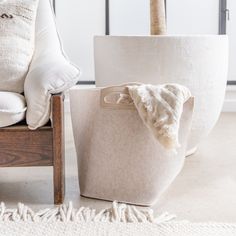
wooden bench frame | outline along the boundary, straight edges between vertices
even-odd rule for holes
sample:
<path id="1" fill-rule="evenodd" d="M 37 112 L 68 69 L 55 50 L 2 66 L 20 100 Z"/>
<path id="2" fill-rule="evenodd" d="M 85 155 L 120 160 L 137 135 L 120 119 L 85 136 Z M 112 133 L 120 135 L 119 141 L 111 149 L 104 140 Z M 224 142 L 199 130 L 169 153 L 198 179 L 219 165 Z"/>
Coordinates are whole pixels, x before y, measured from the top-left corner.
<path id="1" fill-rule="evenodd" d="M 54 201 L 54 204 L 60 204 L 64 201 L 65 187 L 65 162 L 64 131 L 64 95 L 60 94 L 52 96 L 51 102 L 52 106 L 52 122 L 45 126 L 36 130 L 29 130 L 26 124 L 19 124 L 4 128 L 0 128 L 0 167 L 20 167 L 43 166 L 53 166 Z"/>

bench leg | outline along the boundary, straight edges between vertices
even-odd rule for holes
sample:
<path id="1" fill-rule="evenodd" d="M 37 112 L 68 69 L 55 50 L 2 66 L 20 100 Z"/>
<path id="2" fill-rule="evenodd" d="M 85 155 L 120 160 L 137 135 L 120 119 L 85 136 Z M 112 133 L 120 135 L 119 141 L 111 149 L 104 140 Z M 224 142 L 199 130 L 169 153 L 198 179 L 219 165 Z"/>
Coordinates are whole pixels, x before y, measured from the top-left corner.
<path id="1" fill-rule="evenodd" d="M 63 95 L 53 95 L 52 98 L 52 115 L 53 137 L 53 172 L 54 194 L 54 204 L 62 204 L 64 200 L 65 190 L 65 157 L 64 136 L 64 114 L 63 99 L 64 101 Z"/>

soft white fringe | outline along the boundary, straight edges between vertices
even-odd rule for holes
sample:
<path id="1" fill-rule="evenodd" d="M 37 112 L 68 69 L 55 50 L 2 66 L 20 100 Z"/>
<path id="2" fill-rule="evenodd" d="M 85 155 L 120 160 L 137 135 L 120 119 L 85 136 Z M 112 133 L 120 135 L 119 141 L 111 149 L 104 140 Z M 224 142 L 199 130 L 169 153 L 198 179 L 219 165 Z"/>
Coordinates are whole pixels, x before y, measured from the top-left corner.
<path id="1" fill-rule="evenodd" d="M 57 221 L 62 222 L 104 222 L 127 223 L 138 223 L 136 222 L 145 223 L 160 223 L 167 222 L 175 218 L 177 216 L 164 213 L 155 219 L 152 209 L 142 209 L 140 210 L 133 206 L 128 205 L 124 204 L 120 204 L 115 201 L 112 203 L 112 207 L 107 209 L 102 210 L 97 213 L 95 209 L 91 209 L 86 207 L 81 207 L 78 209 L 73 208 L 72 201 L 68 205 L 64 204 L 59 206 L 51 209 L 49 208 L 45 209 L 35 212 L 30 208 L 22 203 L 18 203 L 18 209 L 7 209 L 3 201 L 0 205 L 0 221 L 11 221 L 16 222 L 20 221 L 31 222 L 53 222 Z"/>

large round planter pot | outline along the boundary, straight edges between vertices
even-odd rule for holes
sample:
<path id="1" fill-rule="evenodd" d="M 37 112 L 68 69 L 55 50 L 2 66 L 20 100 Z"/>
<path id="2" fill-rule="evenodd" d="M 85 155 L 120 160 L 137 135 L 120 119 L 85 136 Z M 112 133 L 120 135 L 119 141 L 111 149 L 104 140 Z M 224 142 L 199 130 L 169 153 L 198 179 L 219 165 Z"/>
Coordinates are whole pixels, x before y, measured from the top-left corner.
<path id="1" fill-rule="evenodd" d="M 181 84 L 189 88 L 195 98 L 195 109 L 193 119 L 192 128 L 188 144 L 188 154 L 194 153 L 198 145 L 210 132 L 218 120 L 222 107 L 225 93 L 228 67 L 228 40 L 227 36 L 219 35 L 202 36 L 99 36 L 95 37 L 95 67 L 96 85 L 100 87 L 129 82 L 138 82 L 155 84 L 170 83 L 176 83 Z"/>

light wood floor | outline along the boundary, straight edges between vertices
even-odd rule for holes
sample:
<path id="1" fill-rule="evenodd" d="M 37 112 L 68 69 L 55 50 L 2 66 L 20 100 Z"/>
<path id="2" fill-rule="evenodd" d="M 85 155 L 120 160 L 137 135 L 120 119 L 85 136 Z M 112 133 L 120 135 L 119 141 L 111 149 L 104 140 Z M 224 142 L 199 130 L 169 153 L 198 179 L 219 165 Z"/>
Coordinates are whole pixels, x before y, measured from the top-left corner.
<path id="1" fill-rule="evenodd" d="M 212 221 L 229 222 L 236 222 L 236 113 L 223 113 L 216 127 L 210 135 L 200 146 L 196 154 L 186 159 L 185 167 L 172 185 L 153 208 L 156 214 L 166 211 L 177 215 L 179 220 L 183 219 L 200 222 Z M 0 201 L 4 201 L 10 207 L 14 207 L 20 201 L 36 209 L 52 206 L 53 201 L 52 184 L 52 172 L 50 167 L 42 168 L 0 168 Z M 110 206 L 109 202 L 80 198 L 79 193 L 79 189 L 77 176 L 76 157 L 73 140 L 70 118 L 68 114 L 66 117 L 66 198 L 65 202 L 72 201 L 76 207 L 82 206 L 88 206 L 99 209 Z"/>

